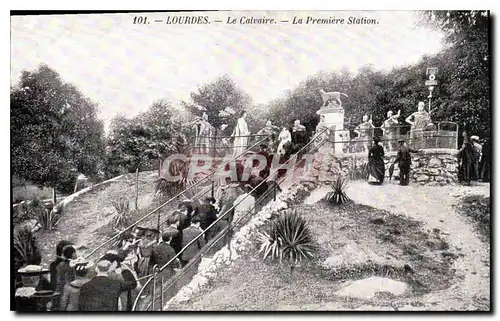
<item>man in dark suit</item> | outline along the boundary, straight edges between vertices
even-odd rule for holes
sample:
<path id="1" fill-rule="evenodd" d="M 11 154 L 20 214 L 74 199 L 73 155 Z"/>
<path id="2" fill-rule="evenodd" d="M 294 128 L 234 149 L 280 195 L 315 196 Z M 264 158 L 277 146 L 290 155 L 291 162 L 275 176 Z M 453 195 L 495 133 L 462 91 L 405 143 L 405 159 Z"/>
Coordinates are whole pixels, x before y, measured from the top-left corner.
<path id="1" fill-rule="evenodd" d="M 411 153 L 420 152 L 422 150 L 416 150 L 412 149 L 407 146 L 405 141 L 401 139 L 398 141 L 400 144 L 399 150 L 398 150 L 396 159 L 394 160 L 393 165 L 399 162 L 399 175 L 400 185 L 405 186 L 409 185 L 409 175 L 411 167 Z"/>
<path id="2" fill-rule="evenodd" d="M 194 216 L 198 216 L 200 223 L 200 228 L 205 231 L 211 224 L 217 220 L 217 212 L 216 208 L 212 205 L 213 198 L 207 197 L 204 201 L 204 203 L 200 205 L 196 208 Z M 205 241 L 208 242 L 209 238 L 212 236 L 210 232 L 205 234 Z"/>
<path id="3" fill-rule="evenodd" d="M 201 234 L 204 232 L 200 227 L 201 220 L 199 216 L 194 216 L 191 221 L 191 225 L 183 231 L 183 235 L 182 248 L 186 247 L 187 245 Z M 201 236 L 188 247 L 184 251 L 182 255 L 183 265 L 187 264 L 190 260 L 194 258 L 198 252 L 202 249 L 206 242 L 203 236 Z"/>
<path id="4" fill-rule="evenodd" d="M 172 227 L 168 227 L 162 236 L 162 241 L 158 245 L 154 247 L 151 258 L 153 265 L 157 265 L 161 268 L 162 267 L 173 259 L 176 255 L 175 251 L 171 245 L 172 237 L 178 235 L 178 230 Z M 177 268 L 181 266 L 180 258 L 177 258 L 168 265 L 163 271 L 163 276 L 167 279 L 174 274 L 174 268 Z"/>
<path id="5" fill-rule="evenodd" d="M 51 263 L 49 267 L 50 273 L 50 280 L 51 286 L 53 291 L 56 291 L 58 275 L 57 277 L 57 267 L 60 263 L 64 261 L 63 253 L 62 253 L 64 248 L 68 245 L 72 245 L 72 243 L 68 241 L 64 240 L 62 240 L 57 244 L 56 249 L 56 259 Z M 59 299 L 55 299 L 54 298 L 52 310 L 57 311 L 59 307 Z"/>
<path id="6" fill-rule="evenodd" d="M 124 283 L 118 279 L 108 277 L 112 265 L 110 261 L 102 260 L 97 263 L 97 274 L 93 279 L 86 283 L 81 287 L 79 301 L 79 311 L 118 311 L 118 303 L 121 292 L 126 290 Z"/>

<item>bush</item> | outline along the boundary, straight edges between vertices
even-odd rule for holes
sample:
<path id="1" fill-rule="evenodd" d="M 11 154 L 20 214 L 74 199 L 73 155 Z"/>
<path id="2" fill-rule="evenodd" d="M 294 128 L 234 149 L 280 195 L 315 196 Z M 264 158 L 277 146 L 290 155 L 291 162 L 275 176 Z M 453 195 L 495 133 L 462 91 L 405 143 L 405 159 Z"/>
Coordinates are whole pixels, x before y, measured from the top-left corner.
<path id="1" fill-rule="evenodd" d="M 129 205 L 129 201 L 126 197 L 122 197 L 117 201 L 113 201 L 112 203 L 115 208 L 117 212 L 112 220 L 112 226 L 114 230 L 119 231 L 131 225 L 132 223 L 131 217 L 133 210 L 131 210 Z"/>
<path id="2" fill-rule="evenodd" d="M 314 242 L 312 234 L 307 221 L 300 216 L 296 211 L 290 211 L 270 221 L 267 231 L 263 231 L 259 232 L 260 249 L 258 253 L 264 253 L 263 259 L 270 258 L 271 260 L 288 261 L 291 265 L 291 270 L 298 263 L 304 260 L 313 260 L 317 251 L 317 247 Z"/>
<path id="3" fill-rule="evenodd" d="M 362 165 L 351 170 L 349 174 L 350 174 L 351 181 L 352 180 L 366 180 L 368 176 L 368 164 L 366 163 L 367 164 L 362 164 Z"/>
<path id="4" fill-rule="evenodd" d="M 336 180 L 333 181 L 331 186 L 332 190 L 331 192 L 327 193 L 326 198 L 327 201 L 331 204 L 339 205 L 347 202 L 351 199 L 347 196 L 346 192 L 347 186 L 347 177 L 343 177 L 340 175 L 338 175 Z"/>
<path id="5" fill-rule="evenodd" d="M 38 222 L 42 227 L 43 229 L 48 230 L 53 230 L 62 216 L 62 211 L 63 209 L 61 205 L 52 206 L 53 204 L 49 206 L 45 206 L 41 203 L 41 209 L 36 212 L 36 218 Z"/>
<path id="6" fill-rule="evenodd" d="M 20 268 L 26 265 L 41 265 L 41 256 L 40 252 L 36 243 L 36 238 L 28 227 L 24 227 L 24 228 L 16 230 L 14 233 L 14 239 L 13 243 L 14 247 L 14 267 L 16 272 Z"/>

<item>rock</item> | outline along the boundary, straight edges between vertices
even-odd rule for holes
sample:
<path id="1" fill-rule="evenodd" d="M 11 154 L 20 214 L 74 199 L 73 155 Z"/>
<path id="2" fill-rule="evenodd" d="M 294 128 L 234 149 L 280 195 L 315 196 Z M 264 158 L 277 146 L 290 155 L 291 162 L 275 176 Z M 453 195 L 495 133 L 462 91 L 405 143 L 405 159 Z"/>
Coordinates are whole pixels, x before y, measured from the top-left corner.
<path id="1" fill-rule="evenodd" d="M 434 176 L 436 176 L 440 174 L 439 170 L 435 168 L 432 168 L 428 170 L 428 174 Z"/>
<path id="2" fill-rule="evenodd" d="M 417 182 L 424 182 L 429 180 L 429 176 L 425 175 L 421 175 L 416 178 Z"/>
<path id="3" fill-rule="evenodd" d="M 442 165 L 442 163 L 440 159 L 436 158 L 431 158 L 429 161 L 429 165 L 427 166 L 432 167 L 441 167 Z"/>
<path id="4" fill-rule="evenodd" d="M 435 181 L 440 182 L 445 182 L 446 179 L 444 177 L 440 176 L 436 176 L 435 179 Z"/>
<path id="5" fill-rule="evenodd" d="M 372 298 L 379 292 L 388 292 L 396 296 L 403 295 L 406 291 L 408 287 L 406 283 L 397 281 L 391 279 L 379 277 L 371 277 L 369 278 L 355 281 L 349 284 L 335 293 L 336 295 L 343 296 L 358 298 L 363 299 L 368 299 Z"/>

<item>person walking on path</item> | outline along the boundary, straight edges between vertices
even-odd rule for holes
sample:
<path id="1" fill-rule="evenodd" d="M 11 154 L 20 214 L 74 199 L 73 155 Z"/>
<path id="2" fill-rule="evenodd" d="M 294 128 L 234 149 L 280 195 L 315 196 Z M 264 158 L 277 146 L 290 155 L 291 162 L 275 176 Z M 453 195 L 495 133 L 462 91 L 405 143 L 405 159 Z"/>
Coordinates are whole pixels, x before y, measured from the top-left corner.
<path id="1" fill-rule="evenodd" d="M 411 167 L 411 153 L 420 152 L 422 150 L 414 150 L 407 146 L 405 140 L 399 140 L 400 146 L 396 158 L 391 166 L 392 168 L 397 162 L 399 166 L 399 175 L 400 185 L 405 186 L 409 185 L 409 175 Z"/>

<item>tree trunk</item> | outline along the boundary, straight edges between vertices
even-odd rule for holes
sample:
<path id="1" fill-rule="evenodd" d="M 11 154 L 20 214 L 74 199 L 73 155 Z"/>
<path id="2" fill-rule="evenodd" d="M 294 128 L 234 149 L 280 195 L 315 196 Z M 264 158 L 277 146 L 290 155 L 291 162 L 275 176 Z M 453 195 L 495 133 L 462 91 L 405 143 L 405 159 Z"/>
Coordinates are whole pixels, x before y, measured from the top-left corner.
<path id="1" fill-rule="evenodd" d="M 137 168 L 136 171 L 136 190 L 135 205 L 135 209 L 138 210 L 138 182 L 139 172 L 139 168 Z"/>
<path id="2" fill-rule="evenodd" d="M 53 198 L 52 196 L 54 206 L 55 206 L 57 201 L 56 194 L 56 189 L 57 188 L 53 187 Z"/>

